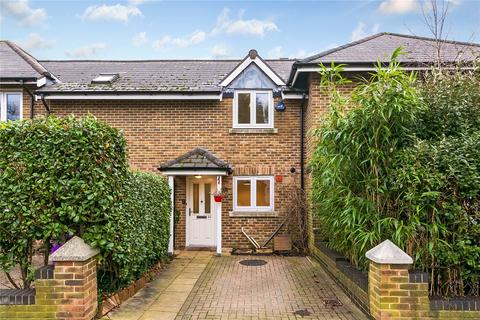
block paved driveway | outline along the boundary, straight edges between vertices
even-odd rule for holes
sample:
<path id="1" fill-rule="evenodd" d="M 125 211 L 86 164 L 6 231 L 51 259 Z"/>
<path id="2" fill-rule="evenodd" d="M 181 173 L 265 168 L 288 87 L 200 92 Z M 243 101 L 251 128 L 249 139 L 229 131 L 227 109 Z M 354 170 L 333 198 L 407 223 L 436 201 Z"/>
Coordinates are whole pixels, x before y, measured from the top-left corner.
<path id="1" fill-rule="evenodd" d="M 327 319 L 366 319 L 363 313 L 357 309 L 341 290 L 317 263 L 304 257 L 260 256 L 226 256 L 224 257 L 213 257 L 196 283 L 175 319 Z M 260 259 L 268 262 L 262 266 L 243 266 L 240 261 L 249 259 Z M 324 303 L 325 299 L 329 301 L 336 300 L 340 302 L 341 306 L 329 306 Z"/>
<path id="2" fill-rule="evenodd" d="M 317 262 L 304 257 L 260 256 L 228 256 L 216 257 L 212 255 L 184 253 L 175 259 L 165 273 L 153 281 L 150 286 L 141 290 L 109 317 L 115 320 L 192 319 L 367 319 L 365 315 L 351 302 Z M 262 266 L 243 266 L 240 261 L 249 259 L 260 259 L 268 262 Z"/>

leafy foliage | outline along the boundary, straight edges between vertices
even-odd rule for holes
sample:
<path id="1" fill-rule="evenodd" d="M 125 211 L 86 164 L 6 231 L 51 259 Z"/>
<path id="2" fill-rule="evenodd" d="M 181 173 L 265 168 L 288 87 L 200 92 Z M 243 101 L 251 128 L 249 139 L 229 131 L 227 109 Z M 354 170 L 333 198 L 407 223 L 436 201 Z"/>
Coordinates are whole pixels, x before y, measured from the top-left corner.
<path id="1" fill-rule="evenodd" d="M 121 197 L 123 181 L 127 175 L 126 143 L 119 131 L 90 117 L 80 120 L 70 117 L 60 119 L 53 117 L 31 120 L 0 123 L 0 267 L 7 271 L 17 264 L 24 270 L 24 286 L 28 287 L 33 275 L 31 262 L 34 240 L 64 239 L 65 234 L 76 234 L 81 236 L 93 226 L 105 223 L 108 219 L 112 207 Z"/>
<path id="2" fill-rule="evenodd" d="M 124 191 L 124 198 L 114 209 L 106 226 L 95 226 L 98 230 L 90 234 L 87 240 L 95 245 L 102 241 L 105 233 L 110 234 L 113 246 L 104 250 L 106 259 L 99 273 L 101 292 L 111 292 L 125 285 L 138 278 L 158 262 L 167 257 L 169 237 L 169 224 L 171 203 L 169 186 L 163 177 L 152 173 L 135 172 L 130 174 L 125 184 Z"/>
<path id="3" fill-rule="evenodd" d="M 459 72 L 450 73 L 431 71 L 421 82 L 417 82 L 414 74 L 402 72 L 396 59 L 401 52 L 397 49 L 388 68 L 378 68 L 371 78 L 358 85 L 346 96 L 341 94 L 338 85 L 349 83 L 341 75 L 341 65 L 322 69 L 322 86 L 331 96 L 331 111 L 320 127 L 314 131 L 318 143 L 310 164 L 313 178 L 312 198 L 315 211 L 320 220 L 322 236 L 329 241 L 330 246 L 342 252 L 356 265 L 366 269 L 365 252 L 383 240 L 390 239 L 415 258 L 415 266 L 429 271 L 432 276 L 431 293 L 448 295 L 479 294 L 480 258 L 480 138 L 480 83 L 478 74 Z"/>
<path id="4" fill-rule="evenodd" d="M 119 131 L 89 116 L 80 120 L 73 117 L 62 118 L 50 117 L 30 120 L 0 123 L 0 268 L 7 272 L 17 264 L 21 267 L 23 278 L 23 287 L 28 287 L 33 277 L 32 257 L 34 244 L 38 241 L 47 245 L 46 252 L 48 256 L 49 242 L 53 239 L 65 242 L 67 235 L 80 235 L 91 245 L 100 248 L 101 289 L 108 291 L 120 287 L 139 276 L 152 265 L 166 255 L 169 233 L 170 191 L 164 179 L 153 174 L 129 172 L 125 139 Z"/>

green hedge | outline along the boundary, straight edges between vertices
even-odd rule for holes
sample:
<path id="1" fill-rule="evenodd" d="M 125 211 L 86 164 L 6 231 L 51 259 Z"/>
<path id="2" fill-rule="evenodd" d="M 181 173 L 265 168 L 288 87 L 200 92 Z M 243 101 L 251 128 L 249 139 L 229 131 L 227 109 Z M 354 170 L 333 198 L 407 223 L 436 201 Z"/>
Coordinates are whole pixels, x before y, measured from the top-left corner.
<path id="1" fill-rule="evenodd" d="M 50 117 L 31 120 L 0 123 L 0 268 L 8 272 L 14 265 L 20 265 L 23 276 L 23 287 L 28 287 L 33 277 L 32 255 L 35 241 L 41 240 L 48 245 L 52 239 L 64 242 L 70 235 L 80 235 L 91 245 L 100 249 L 100 290 L 111 291 L 119 288 L 137 278 L 150 267 L 167 255 L 169 231 L 170 192 L 165 179 L 154 174 L 129 172 L 125 139 L 120 131 L 98 121 L 92 116 L 79 119 L 72 117 L 62 118 Z"/>
<path id="2" fill-rule="evenodd" d="M 422 81 L 417 81 L 414 74 L 403 72 L 396 59 L 398 50 L 387 70 L 380 68 L 367 80 L 358 85 L 350 95 L 342 95 L 336 86 L 349 82 L 341 76 L 341 67 L 322 69 L 322 83 L 332 96 L 331 112 L 315 132 L 318 142 L 310 165 L 313 181 L 312 198 L 315 212 L 320 221 L 322 235 L 331 247 L 345 254 L 351 262 L 366 270 L 368 263 L 364 252 L 386 239 L 390 239 L 414 258 L 415 267 L 431 273 L 430 293 L 453 296 L 469 294 L 480 295 L 480 75 L 478 71 L 459 71 L 449 72 L 434 70 L 423 75 Z"/>
<path id="3" fill-rule="evenodd" d="M 114 245 L 111 250 L 106 250 L 106 260 L 99 271 L 100 289 L 104 292 L 111 292 L 128 284 L 139 277 L 158 262 L 167 257 L 168 251 L 170 211 L 171 206 L 169 186 L 165 179 L 158 175 L 150 173 L 133 172 L 125 182 L 124 197 L 114 209 L 109 223 L 104 226 L 98 226 L 99 230 L 86 239 L 95 245 L 103 239 L 102 234 L 111 234 Z"/>
<path id="4" fill-rule="evenodd" d="M 33 269 L 31 265 L 32 247 L 35 240 L 65 239 L 65 234 L 76 234 L 81 236 L 91 231 L 92 226 L 106 224 L 113 207 L 122 196 L 123 182 L 127 176 L 128 168 L 125 139 L 119 131 L 97 120 L 91 116 L 81 119 L 71 117 L 61 118 L 51 117 L 29 120 L 0 123 L 0 269 L 9 270 L 18 263 L 24 272 L 24 286 L 28 286 L 33 276 Z"/>

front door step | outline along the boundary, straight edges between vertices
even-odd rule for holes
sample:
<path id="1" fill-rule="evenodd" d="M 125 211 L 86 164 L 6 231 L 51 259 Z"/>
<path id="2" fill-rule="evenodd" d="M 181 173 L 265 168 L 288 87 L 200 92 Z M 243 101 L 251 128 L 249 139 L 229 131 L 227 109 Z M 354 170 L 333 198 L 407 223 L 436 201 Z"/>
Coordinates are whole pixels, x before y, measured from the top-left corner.
<path id="1" fill-rule="evenodd" d="M 216 251 L 216 247 L 208 246 L 188 246 L 184 248 L 186 249 L 184 250 L 189 251 Z"/>

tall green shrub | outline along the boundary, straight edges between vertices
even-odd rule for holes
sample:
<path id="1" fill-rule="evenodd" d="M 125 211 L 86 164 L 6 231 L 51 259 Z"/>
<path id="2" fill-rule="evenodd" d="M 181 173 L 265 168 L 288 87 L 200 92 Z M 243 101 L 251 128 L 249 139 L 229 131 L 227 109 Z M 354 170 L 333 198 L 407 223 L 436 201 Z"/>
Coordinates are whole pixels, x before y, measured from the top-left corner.
<path id="1" fill-rule="evenodd" d="M 476 71 L 457 71 L 451 72 L 434 70 L 427 75 L 424 81 L 419 84 L 419 92 L 425 107 L 418 113 L 419 124 L 415 132 L 416 138 L 414 145 L 399 151 L 389 183 L 396 196 L 399 210 L 404 218 L 415 217 L 419 222 L 415 237 L 410 240 L 410 245 L 415 251 L 416 265 L 431 273 L 431 294 L 461 295 L 465 293 L 480 295 L 480 73 Z"/>
<path id="2" fill-rule="evenodd" d="M 323 235 L 328 238 L 334 248 L 346 254 L 354 264 L 365 266 L 364 253 L 380 241 L 390 236 L 397 227 L 401 227 L 396 219 L 396 212 L 389 201 L 389 190 L 386 183 L 394 153 L 397 149 L 409 144 L 412 140 L 411 127 L 415 120 L 414 110 L 419 107 L 419 98 L 415 88 L 415 75 L 403 73 L 396 59 L 400 51 L 396 50 L 389 67 L 385 69 L 379 65 L 375 73 L 363 83 L 357 85 L 348 97 L 341 96 L 336 89 L 336 83 L 345 84 L 338 67 L 322 68 L 323 90 L 329 90 L 333 98 L 329 115 L 314 133 L 319 141 L 310 163 L 313 177 L 313 188 L 312 197 L 315 209 L 320 218 Z M 394 234 L 394 240 L 402 246 L 408 237 L 410 229 L 406 228 Z"/>
<path id="3" fill-rule="evenodd" d="M 31 260 L 34 240 L 43 240 L 47 243 L 54 238 L 64 238 L 66 233 L 81 235 L 88 233 L 93 226 L 108 222 L 112 207 L 121 197 L 124 179 L 127 175 L 126 143 L 122 133 L 90 116 L 83 119 L 69 117 L 60 119 L 52 116 L 38 119 L 0 123 L 0 268 L 7 271 L 17 264 L 21 267 L 23 278 L 23 286 L 28 287 L 33 275 Z"/>
<path id="4" fill-rule="evenodd" d="M 390 239 L 414 257 L 415 267 L 428 271 L 431 276 L 430 294 L 447 295 L 480 294 L 480 77 L 479 71 L 460 70 L 451 72 L 433 70 L 423 75 L 422 81 L 416 81 L 414 75 L 403 72 L 396 61 L 397 49 L 388 68 L 378 68 L 373 76 L 356 87 L 350 95 L 342 96 L 335 86 L 348 82 L 341 75 L 341 67 L 322 68 L 322 85 L 329 90 L 332 97 L 331 112 L 315 133 L 318 143 L 311 162 L 313 181 L 312 198 L 315 212 L 320 220 L 322 236 L 329 241 L 329 245 L 345 254 L 354 264 L 366 269 L 364 252 L 385 239 Z"/>
<path id="5" fill-rule="evenodd" d="M 111 235 L 113 246 L 104 252 L 105 259 L 99 272 L 100 288 L 103 292 L 111 292 L 125 285 L 138 278 L 156 263 L 167 257 L 169 236 L 170 212 L 171 208 L 170 191 L 168 184 L 164 178 L 152 173 L 135 172 L 130 174 L 125 183 L 124 192 L 124 197 L 114 208 L 107 224 L 95 226 L 98 230 L 88 236 L 87 241 L 94 245 L 101 241 L 106 233 Z"/>
<path id="6" fill-rule="evenodd" d="M 100 249 L 99 264 L 99 289 L 104 292 L 111 292 L 138 278 L 153 265 L 167 256 L 171 204 L 169 187 L 164 178 L 150 173 L 129 172 L 125 139 L 119 131 L 89 116 L 79 119 L 72 117 L 62 118 L 50 117 L 31 120 L 0 123 L 0 269 L 7 272 L 17 265 L 21 267 L 24 287 L 29 287 L 33 274 L 32 256 L 34 243 L 38 241 L 48 245 L 53 238 L 64 242 L 69 235 L 77 235 L 83 237 L 87 243 Z"/>

